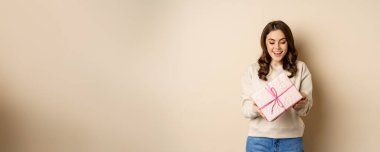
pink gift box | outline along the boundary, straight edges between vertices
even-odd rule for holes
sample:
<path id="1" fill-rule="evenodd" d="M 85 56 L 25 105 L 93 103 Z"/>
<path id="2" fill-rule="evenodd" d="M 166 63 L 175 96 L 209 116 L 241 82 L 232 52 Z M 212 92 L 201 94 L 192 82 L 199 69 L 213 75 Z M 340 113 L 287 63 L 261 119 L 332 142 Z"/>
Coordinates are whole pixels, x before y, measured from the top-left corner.
<path id="1" fill-rule="evenodd" d="M 273 121 L 283 113 L 289 108 L 299 101 L 302 97 L 300 93 L 284 72 L 282 72 L 282 73 L 270 82 L 263 88 L 254 94 L 253 93 L 252 97 L 256 103 L 256 104 L 265 116 L 265 118 L 269 121 Z"/>

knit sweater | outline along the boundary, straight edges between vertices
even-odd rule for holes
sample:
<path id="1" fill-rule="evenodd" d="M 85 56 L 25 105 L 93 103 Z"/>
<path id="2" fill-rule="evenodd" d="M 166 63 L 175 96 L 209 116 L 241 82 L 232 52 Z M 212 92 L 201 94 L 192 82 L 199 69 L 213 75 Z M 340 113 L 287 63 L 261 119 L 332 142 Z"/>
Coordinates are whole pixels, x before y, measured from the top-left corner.
<path id="1" fill-rule="evenodd" d="M 282 72 L 284 72 L 290 76 L 290 72 L 283 70 L 282 65 L 277 66 L 275 67 L 271 65 L 269 74 L 267 76 L 268 81 L 261 80 L 258 76 L 259 64 L 257 63 L 252 64 L 242 78 L 242 112 L 245 117 L 250 119 L 248 136 L 260 137 L 277 138 L 289 138 L 302 137 L 304 132 L 304 128 L 305 126 L 300 116 L 306 116 L 309 112 L 312 106 L 313 101 L 312 98 L 312 83 L 311 74 L 308 69 L 305 63 L 301 61 L 297 61 L 297 66 L 298 70 L 296 74 L 290 79 L 291 81 L 299 91 L 306 94 L 306 102 L 305 106 L 297 110 L 291 107 L 274 121 L 270 122 L 261 116 L 253 105 L 253 100 L 251 97 L 251 95 L 258 91 Z"/>

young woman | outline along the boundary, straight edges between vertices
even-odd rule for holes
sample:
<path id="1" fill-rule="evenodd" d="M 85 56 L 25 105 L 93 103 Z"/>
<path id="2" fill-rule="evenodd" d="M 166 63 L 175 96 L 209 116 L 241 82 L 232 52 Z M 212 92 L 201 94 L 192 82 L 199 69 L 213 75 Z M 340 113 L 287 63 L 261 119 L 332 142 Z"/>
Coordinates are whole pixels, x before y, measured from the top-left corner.
<path id="1" fill-rule="evenodd" d="M 246 146 L 246 152 L 300 152 L 304 151 L 302 138 L 304 130 L 304 124 L 300 116 L 306 116 L 312 107 L 312 82 L 311 75 L 305 63 L 297 60 L 297 51 L 295 47 L 292 33 L 288 25 L 281 21 L 274 21 L 267 24 L 262 32 L 261 39 L 262 54 L 256 63 L 252 64 L 242 79 L 242 112 L 245 117 L 250 119 L 248 136 Z M 254 101 L 251 97 L 254 93 L 264 87 L 269 82 L 284 71 L 295 86 L 301 93 L 303 98 L 281 115 L 275 120 L 270 122 L 266 120 Z"/>

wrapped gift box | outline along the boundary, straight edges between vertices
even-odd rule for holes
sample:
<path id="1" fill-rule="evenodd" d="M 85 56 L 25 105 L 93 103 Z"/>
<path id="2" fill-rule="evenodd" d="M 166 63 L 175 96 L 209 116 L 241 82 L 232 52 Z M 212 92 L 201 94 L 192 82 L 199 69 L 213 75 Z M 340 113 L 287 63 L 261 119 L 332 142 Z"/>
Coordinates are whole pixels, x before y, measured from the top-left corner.
<path id="1" fill-rule="evenodd" d="M 259 91 L 252 95 L 252 97 L 256 103 L 256 104 L 265 116 L 265 117 L 268 121 L 272 121 L 274 120 L 300 100 L 303 97 L 300 93 L 284 72 L 283 72 L 271 81 L 263 88 L 259 90 Z"/>

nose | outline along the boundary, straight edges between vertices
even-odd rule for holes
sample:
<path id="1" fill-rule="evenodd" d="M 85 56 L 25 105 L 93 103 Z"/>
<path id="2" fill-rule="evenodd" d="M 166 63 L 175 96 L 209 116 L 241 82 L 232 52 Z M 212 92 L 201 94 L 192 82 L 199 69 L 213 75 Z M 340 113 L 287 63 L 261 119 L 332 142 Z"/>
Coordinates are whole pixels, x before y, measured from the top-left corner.
<path id="1" fill-rule="evenodd" d="M 275 46 L 275 47 L 278 51 L 280 48 L 280 43 L 278 42 Z"/>

